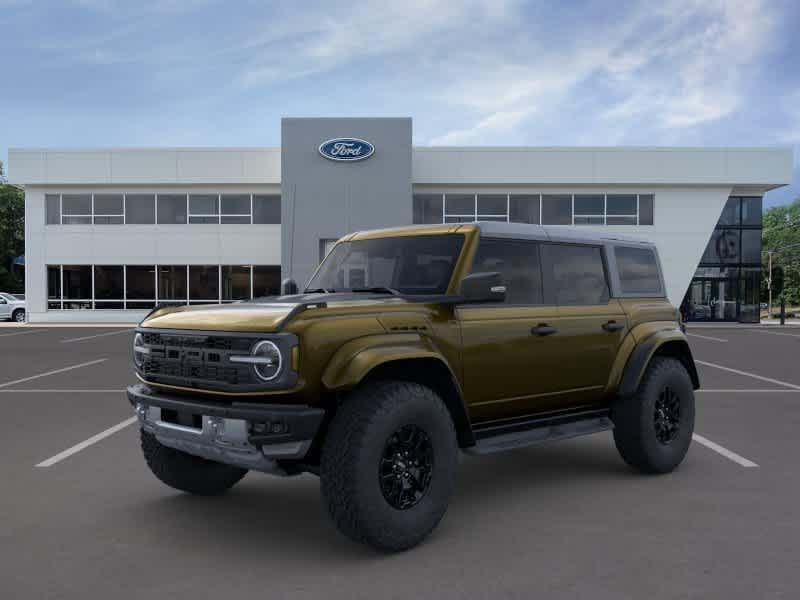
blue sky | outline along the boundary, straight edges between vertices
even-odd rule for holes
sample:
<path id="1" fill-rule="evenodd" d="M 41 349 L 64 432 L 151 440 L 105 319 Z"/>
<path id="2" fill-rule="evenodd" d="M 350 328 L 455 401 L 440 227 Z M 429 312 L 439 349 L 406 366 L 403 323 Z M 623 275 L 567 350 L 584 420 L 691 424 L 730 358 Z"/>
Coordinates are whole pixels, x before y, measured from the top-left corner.
<path id="1" fill-rule="evenodd" d="M 800 195 L 800 4 L 793 0 L 707 0 L 518 2 L 510 0 L 368 2 L 149 0 L 83 0 L 52 2 L 0 0 L 0 50 L 3 86 L 0 90 L 0 159 L 5 161 L 8 147 L 53 146 L 279 146 L 281 116 L 413 116 L 416 145 L 779 145 L 795 147 L 794 186 L 768 194 L 768 204 L 783 203 Z"/>

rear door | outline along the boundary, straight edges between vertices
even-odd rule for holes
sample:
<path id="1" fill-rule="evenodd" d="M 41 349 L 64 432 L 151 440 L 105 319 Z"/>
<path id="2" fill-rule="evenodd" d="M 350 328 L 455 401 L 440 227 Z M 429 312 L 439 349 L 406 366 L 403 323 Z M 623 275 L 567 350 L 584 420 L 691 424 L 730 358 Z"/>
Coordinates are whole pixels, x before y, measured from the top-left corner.
<path id="1" fill-rule="evenodd" d="M 560 408 L 596 402 L 602 399 L 612 365 L 628 328 L 627 318 L 619 301 L 610 296 L 608 271 L 602 246 L 549 243 L 542 245 L 542 264 L 545 289 L 550 302 L 558 306 L 557 335 L 552 336 L 555 343 L 553 351 L 563 359 L 560 371 Z"/>

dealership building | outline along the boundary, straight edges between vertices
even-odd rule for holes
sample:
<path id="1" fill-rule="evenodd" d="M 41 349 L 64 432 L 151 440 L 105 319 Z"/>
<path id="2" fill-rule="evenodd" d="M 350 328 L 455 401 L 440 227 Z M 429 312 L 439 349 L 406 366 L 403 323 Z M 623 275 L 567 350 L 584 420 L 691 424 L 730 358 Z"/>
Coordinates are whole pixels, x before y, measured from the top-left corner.
<path id="1" fill-rule="evenodd" d="M 421 223 L 505 221 L 603 229 L 609 235 L 634 235 L 657 243 L 670 300 L 698 320 L 758 321 L 762 194 L 792 181 L 792 152 L 784 148 L 540 147 L 413 147 L 411 118 L 283 118 L 279 148 L 102 148 L 80 149 L 30 148 L 9 150 L 9 179 L 25 188 L 26 294 L 30 322 L 133 322 L 155 305 L 223 303 L 278 293 L 281 279 L 291 276 L 302 285 L 336 239 L 350 231 Z"/>

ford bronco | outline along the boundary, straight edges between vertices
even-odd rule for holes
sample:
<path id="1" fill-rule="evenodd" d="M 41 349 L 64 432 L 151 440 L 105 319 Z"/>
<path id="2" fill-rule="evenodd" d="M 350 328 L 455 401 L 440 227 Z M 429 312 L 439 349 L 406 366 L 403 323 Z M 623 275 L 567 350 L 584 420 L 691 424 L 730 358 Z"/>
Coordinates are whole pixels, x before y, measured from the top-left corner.
<path id="1" fill-rule="evenodd" d="M 609 430 L 624 461 L 643 473 L 666 473 L 678 466 L 690 446 L 694 423 L 694 390 L 699 387 L 698 375 L 677 311 L 667 300 L 658 255 L 652 244 L 592 232 L 544 226 L 483 222 L 410 227 L 353 233 L 338 241 L 300 294 L 291 279 L 284 282 L 284 295 L 225 305 L 156 308 L 141 323 L 134 336 L 133 359 L 139 383 L 128 388 L 128 397 L 140 420 L 143 457 L 156 477 L 173 488 L 195 494 L 221 494 L 251 471 L 288 475 L 310 472 L 319 476 L 325 505 L 338 528 L 349 537 L 387 551 L 405 550 L 421 542 L 443 518 L 452 490 L 459 453 L 488 453 Z"/>

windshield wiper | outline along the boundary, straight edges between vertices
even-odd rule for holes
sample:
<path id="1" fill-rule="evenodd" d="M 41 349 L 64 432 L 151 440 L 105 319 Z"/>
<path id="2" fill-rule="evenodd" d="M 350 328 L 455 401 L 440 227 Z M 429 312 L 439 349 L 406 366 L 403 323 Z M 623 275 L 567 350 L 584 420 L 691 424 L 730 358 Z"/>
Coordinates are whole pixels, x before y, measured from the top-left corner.
<path id="1" fill-rule="evenodd" d="M 304 293 L 308 294 L 319 293 L 332 293 L 336 291 L 332 289 L 328 289 L 320 287 L 321 288 L 308 289 L 304 290 Z"/>
<path id="2" fill-rule="evenodd" d="M 369 293 L 387 293 L 398 296 L 402 293 L 395 289 L 389 287 L 381 286 L 373 286 L 375 287 L 370 287 L 354 288 L 350 290 L 351 292 L 358 293 L 364 292 Z"/>

